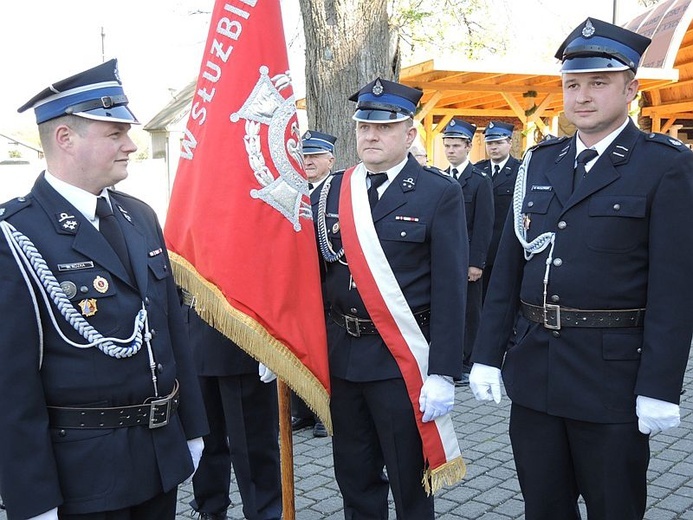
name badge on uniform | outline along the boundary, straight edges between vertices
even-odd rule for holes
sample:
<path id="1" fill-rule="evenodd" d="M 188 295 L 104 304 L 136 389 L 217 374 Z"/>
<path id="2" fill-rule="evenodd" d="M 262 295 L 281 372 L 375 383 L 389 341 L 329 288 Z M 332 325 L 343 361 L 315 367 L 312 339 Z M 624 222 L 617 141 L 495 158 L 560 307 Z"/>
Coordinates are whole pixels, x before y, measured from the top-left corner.
<path id="1" fill-rule="evenodd" d="M 538 185 L 532 185 L 531 187 L 531 191 L 551 191 L 553 190 L 552 186 Z"/>
<path id="2" fill-rule="evenodd" d="M 94 267 L 93 261 L 85 261 L 81 262 L 78 262 L 59 264 L 57 266 L 59 272 L 73 271 L 86 269 L 90 269 Z"/>

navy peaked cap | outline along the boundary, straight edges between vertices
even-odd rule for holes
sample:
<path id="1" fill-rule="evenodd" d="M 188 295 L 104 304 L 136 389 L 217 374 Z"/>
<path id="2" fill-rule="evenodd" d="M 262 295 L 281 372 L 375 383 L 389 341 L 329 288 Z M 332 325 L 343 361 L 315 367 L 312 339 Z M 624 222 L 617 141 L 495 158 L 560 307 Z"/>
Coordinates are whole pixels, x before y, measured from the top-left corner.
<path id="1" fill-rule="evenodd" d="M 376 78 L 350 97 L 349 101 L 357 101 L 357 109 L 352 118 L 357 121 L 376 123 L 384 123 L 402 121 L 408 118 L 413 118 L 416 107 L 423 94 L 421 90 L 388 80 Z"/>
<path id="2" fill-rule="evenodd" d="M 83 117 L 87 119 L 138 124 L 139 122 L 127 106 L 128 100 L 124 92 L 118 72 L 117 59 L 112 59 L 99 65 L 52 84 L 33 97 L 17 110 L 22 113 L 30 108 L 34 109 L 37 124 L 69 114 Z"/>
<path id="3" fill-rule="evenodd" d="M 302 137 L 302 147 L 303 155 L 311 155 L 323 153 L 334 153 L 336 137 L 325 133 L 309 130 Z"/>
<path id="4" fill-rule="evenodd" d="M 490 121 L 484 131 L 484 138 L 485 142 L 488 142 L 511 138 L 513 133 L 514 125 L 499 121 Z"/>
<path id="5" fill-rule="evenodd" d="M 559 48 L 555 56 L 562 61 L 561 72 L 577 73 L 631 70 L 636 73 L 642 56 L 652 40 L 646 37 L 621 27 L 593 18 L 588 18 L 575 29 L 571 33 Z"/>
<path id="6" fill-rule="evenodd" d="M 469 140 L 472 140 L 476 131 L 476 125 L 467 122 L 457 118 L 453 118 L 446 126 L 442 134 L 444 138 L 461 138 Z"/>

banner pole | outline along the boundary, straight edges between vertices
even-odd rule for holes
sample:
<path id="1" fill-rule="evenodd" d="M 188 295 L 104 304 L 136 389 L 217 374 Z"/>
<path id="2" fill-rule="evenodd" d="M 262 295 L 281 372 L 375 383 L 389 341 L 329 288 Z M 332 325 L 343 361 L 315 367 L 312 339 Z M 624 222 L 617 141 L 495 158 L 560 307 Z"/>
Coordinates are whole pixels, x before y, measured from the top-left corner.
<path id="1" fill-rule="evenodd" d="M 291 403 L 290 388 L 281 379 L 277 379 L 277 386 L 279 417 L 281 470 L 283 514 L 283 520 L 295 520 L 295 498 L 293 448 L 293 442 L 291 424 Z"/>

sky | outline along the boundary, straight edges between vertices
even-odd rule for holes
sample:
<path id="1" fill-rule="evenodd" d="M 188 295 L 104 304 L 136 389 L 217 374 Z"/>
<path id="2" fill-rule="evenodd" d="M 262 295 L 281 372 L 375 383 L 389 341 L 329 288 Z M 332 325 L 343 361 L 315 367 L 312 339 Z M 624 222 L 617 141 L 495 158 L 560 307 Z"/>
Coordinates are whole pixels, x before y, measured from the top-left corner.
<path id="1" fill-rule="evenodd" d="M 214 0 L 120 0 L 116 3 L 94 0 L 3 0 L 0 13 L 0 133 L 12 135 L 17 129 L 30 128 L 34 125 L 33 113 L 16 114 L 16 109 L 49 84 L 114 57 L 118 57 L 120 74 L 133 111 L 144 124 L 171 99 L 172 94 L 195 78 L 199 69 Z M 562 0 L 488 0 L 497 5 L 498 21 L 515 34 L 507 59 L 512 60 L 550 45 L 555 48 L 566 34 L 589 15 L 611 22 L 614 1 L 604 0 L 581 0 L 577 2 Z M 298 0 L 281 0 L 287 41 L 291 43 L 289 59 L 294 75 L 294 91 L 301 95 L 303 68 Z M 618 0 L 617 23 L 623 23 L 644 9 L 634 0 Z"/>

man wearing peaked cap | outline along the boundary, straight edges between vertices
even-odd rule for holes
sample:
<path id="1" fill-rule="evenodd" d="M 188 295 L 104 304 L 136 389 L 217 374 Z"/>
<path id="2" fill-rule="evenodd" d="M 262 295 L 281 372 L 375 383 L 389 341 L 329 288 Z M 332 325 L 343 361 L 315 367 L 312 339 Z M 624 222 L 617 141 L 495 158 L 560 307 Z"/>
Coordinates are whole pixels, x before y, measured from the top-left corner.
<path id="1" fill-rule="evenodd" d="M 468 282 L 464 345 L 463 376 L 459 384 L 468 383 L 468 376 L 471 369 L 471 355 L 481 315 L 482 303 L 482 276 L 485 266 L 493 230 L 494 216 L 493 191 L 490 176 L 471 164 L 468 157 L 476 130 L 476 126 L 458 118 L 453 118 L 446 126 L 442 134 L 445 153 L 450 165 L 445 171 L 457 180 L 461 185 L 464 198 L 469 250 Z"/>
<path id="2" fill-rule="evenodd" d="M 0 204 L 0 223 L 4 238 L 0 243 L 0 270 L 3 274 L 3 298 L 10 303 L 0 329 L 0 398 L 0 480 L 8 518 L 73 519 L 171 519 L 175 518 L 177 486 L 191 475 L 202 450 L 202 437 L 207 431 L 206 417 L 183 325 L 180 304 L 162 234 L 154 211 L 141 201 L 109 188 L 127 176 L 128 158 L 137 149 L 128 135 L 130 125 L 136 123 L 118 76 L 115 59 L 51 85 L 19 109 L 34 109 L 47 165 L 28 195 Z"/>
<path id="3" fill-rule="evenodd" d="M 354 94 L 357 150 L 362 163 L 327 178 L 322 191 L 327 198 L 315 217 L 319 246 L 323 260 L 325 301 L 329 302 L 328 341 L 332 390 L 331 409 L 334 429 L 333 450 L 335 473 L 343 498 L 345 518 L 387 518 L 389 488 L 391 488 L 399 520 L 425 520 L 434 518 L 432 491 L 464 476 L 464 466 L 449 418 L 454 402 L 454 380 L 461 377 L 468 252 L 463 198 L 459 184 L 435 168 L 423 168 L 408 151 L 417 135 L 412 121 L 422 91 L 378 77 Z M 431 439 L 448 448 L 445 453 L 431 452 Z"/>
<path id="4" fill-rule="evenodd" d="M 521 162 L 511 155 L 512 137 L 514 125 L 500 121 L 490 121 L 484 131 L 484 138 L 486 151 L 489 158 L 478 162 L 473 165 L 488 175 L 492 179 L 494 206 L 494 215 L 493 231 L 483 276 L 482 298 L 484 300 L 492 274 L 498 247 L 505 222 L 512 200 L 517 173 Z"/>
<path id="5" fill-rule="evenodd" d="M 589 17 L 569 35 L 556 54 L 562 61 L 564 112 L 577 129 L 576 135 L 544 141 L 526 154 L 518 176 L 516 196 L 499 249 L 474 352 L 470 386 L 477 399 L 500 401 L 501 365 L 505 387 L 511 401 L 510 434 L 527 520 L 579 519 L 578 496 L 583 496 L 591 520 L 642 520 L 647 502 L 647 470 L 649 459 L 649 436 L 680 424 L 679 400 L 693 332 L 693 181 L 693 154 L 683 143 L 666 135 L 640 132 L 627 113 L 639 87 L 634 75 L 650 40 L 645 37 Z"/>

